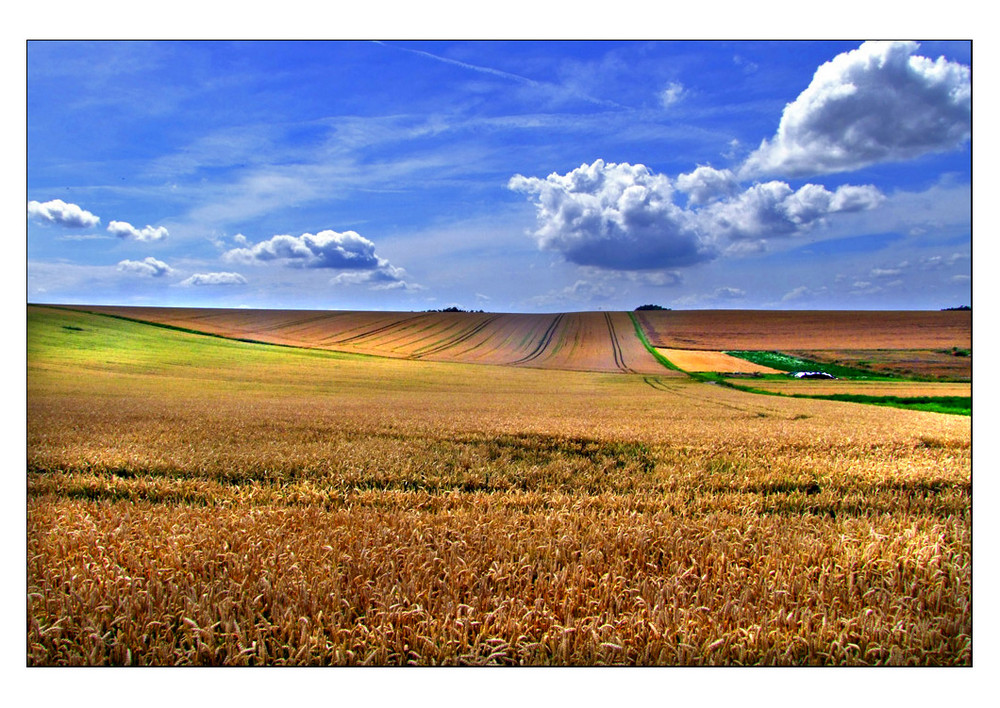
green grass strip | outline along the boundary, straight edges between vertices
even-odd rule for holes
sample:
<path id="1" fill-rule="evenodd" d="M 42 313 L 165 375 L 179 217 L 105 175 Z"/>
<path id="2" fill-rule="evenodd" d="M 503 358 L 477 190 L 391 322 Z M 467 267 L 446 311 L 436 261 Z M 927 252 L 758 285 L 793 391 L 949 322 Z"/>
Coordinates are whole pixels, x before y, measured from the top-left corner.
<path id="1" fill-rule="evenodd" d="M 633 312 L 627 312 L 632 321 L 637 335 L 639 339 L 656 360 L 669 369 L 680 372 L 697 379 L 702 380 L 701 377 L 695 375 L 690 372 L 685 371 L 673 363 L 668 359 L 654 347 L 649 342 L 637 318 Z"/>
<path id="2" fill-rule="evenodd" d="M 869 370 L 837 364 L 820 362 L 801 358 L 775 351 L 758 351 L 736 350 L 723 353 L 754 363 L 787 372 L 815 371 L 824 372 L 841 379 L 880 380 L 892 380 L 897 378 L 890 374 L 877 373 Z"/>
<path id="3" fill-rule="evenodd" d="M 913 397 L 883 396 L 872 396 L 857 394 L 834 394 L 824 395 L 790 394 L 792 397 L 851 402 L 949 414 L 971 416 L 971 396 L 935 396 Z"/>

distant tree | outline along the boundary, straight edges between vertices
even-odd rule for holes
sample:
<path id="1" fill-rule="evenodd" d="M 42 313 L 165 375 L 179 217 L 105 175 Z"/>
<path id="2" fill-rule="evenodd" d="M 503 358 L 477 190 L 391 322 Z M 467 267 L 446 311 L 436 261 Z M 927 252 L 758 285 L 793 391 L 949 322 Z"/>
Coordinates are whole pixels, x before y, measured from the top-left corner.
<path id="1" fill-rule="evenodd" d="M 635 311 L 662 310 L 670 310 L 671 308 L 653 304 L 646 304 L 635 308 Z"/>
<path id="2" fill-rule="evenodd" d="M 466 310 L 457 306 L 451 306 L 441 309 L 430 309 L 422 311 L 428 313 L 436 312 L 455 313 L 460 312 L 464 312 L 483 313 L 485 310 Z"/>
<path id="3" fill-rule="evenodd" d="M 942 308 L 942 311 L 971 311 L 971 306 L 967 305 L 962 305 L 960 306 L 954 307 Z"/>

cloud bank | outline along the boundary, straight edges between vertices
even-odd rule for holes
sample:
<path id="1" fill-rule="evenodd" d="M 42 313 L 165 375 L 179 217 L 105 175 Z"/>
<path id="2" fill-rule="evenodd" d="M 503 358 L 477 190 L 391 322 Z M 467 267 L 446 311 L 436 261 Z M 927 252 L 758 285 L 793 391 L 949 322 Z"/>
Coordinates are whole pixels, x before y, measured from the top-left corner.
<path id="1" fill-rule="evenodd" d="M 801 176 L 847 171 L 881 162 L 909 160 L 931 152 L 955 149 L 969 139 L 971 131 L 971 69 L 940 57 L 936 60 L 915 54 L 920 46 L 915 42 L 866 42 L 857 49 L 840 55 L 818 68 L 809 86 L 785 108 L 775 137 L 763 141 L 757 151 L 750 155 L 740 171 L 743 177 L 768 175 Z"/>
<path id="2" fill-rule="evenodd" d="M 168 231 L 165 227 L 153 227 L 148 225 L 141 229 L 137 229 L 128 222 L 111 220 L 106 230 L 113 235 L 123 239 L 130 239 L 144 242 L 159 241 L 169 236 Z"/>
<path id="3" fill-rule="evenodd" d="M 59 199 L 55 199 L 42 203 L 35 201 L 28 201 L 27 210 L 29 216 L 43 223 L 54 224 L 69 228 L 89 228 L 97 225 L 100 221 L 99 217 L 73 203 L 67 203 Z"/>

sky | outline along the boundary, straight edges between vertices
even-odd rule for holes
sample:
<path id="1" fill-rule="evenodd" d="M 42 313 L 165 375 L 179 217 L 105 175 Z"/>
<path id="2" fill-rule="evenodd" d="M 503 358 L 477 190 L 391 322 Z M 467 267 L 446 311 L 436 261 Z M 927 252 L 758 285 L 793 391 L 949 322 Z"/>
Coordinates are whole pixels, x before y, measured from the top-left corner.
<path id="1" fill-rule="evenodd" d="M 320 309 L 421 310 L 449 307 L 504 312 L 623 310 L 650 303 L 675 309 L 935 309 L 972 304 L 971 41 L 749 41 L 31 41 L 26 43 L 27 302 L 44 303 Z"/>

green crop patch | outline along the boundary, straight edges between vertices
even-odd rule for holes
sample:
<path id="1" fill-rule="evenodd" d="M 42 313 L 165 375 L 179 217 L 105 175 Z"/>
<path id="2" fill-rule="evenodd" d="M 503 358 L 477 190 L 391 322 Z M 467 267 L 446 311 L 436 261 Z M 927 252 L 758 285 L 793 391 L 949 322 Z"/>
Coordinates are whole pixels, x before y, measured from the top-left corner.
<path id="1" fill-rule="evenodd" d="M 757 351 L 738 350 L 734 351 L 725 351 L 724 353 L 756 364 L 791 373 L 807 371 L 813 371 L 827 373 L 837 378 L 861 380 L 881 380 L 898 378 L 893 376 L 859 368 L 821 362 L 805 359 L 774 351 Z"/>

